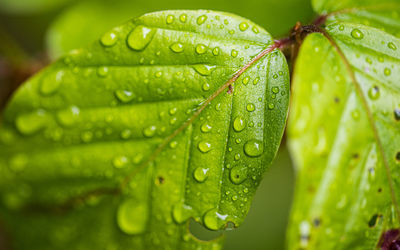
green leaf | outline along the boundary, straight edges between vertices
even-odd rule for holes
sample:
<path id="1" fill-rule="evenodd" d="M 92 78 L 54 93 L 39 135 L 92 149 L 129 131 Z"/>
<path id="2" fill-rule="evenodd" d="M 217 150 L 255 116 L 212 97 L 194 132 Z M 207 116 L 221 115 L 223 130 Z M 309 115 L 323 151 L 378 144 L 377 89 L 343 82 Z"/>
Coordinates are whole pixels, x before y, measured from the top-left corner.
<path id="1" fill-rule="evenodd" d="M 313 13 L 310 5 L 309 0 L 281 0 L 279 3 L 274 0 L 248 0 L 245 5 L 242 0 L 232 0 L 228 6 L 225 0 L 212 0 L 192 1 L 172 0 L 168 1 L 156 0 L 139 1 L 115 0 L 111 2 L 106 0 L 96 0 L 94 1 L 88 1 L 77 4 L 62 12 L 50 26 L 46 36 L 47 50 L 50 56 L 54 59 L 74 49 L 80 48 L 92 42 L 105 32 L 121 22 L 133 16 L 137 16 L 152 11 L 175 8 L 180 9 L 197 9 L 201 8 L 220 9 L 241 15 L 250 17 L 263 27 L 267 27 L 271 34 L 281 35 L 287 32 L 293 25 L 298 20 L 306 21 L 312 17 Z M 257 8 L 256 6 L 266 6 L 263 8 Z"/>
<path id="2" fill-rule="evenodd" d="M 334 15 L 328 18 L 326 29 L 328 40 L 323 34 L 312 34 L 307 37 L 300 50 L 295 69 L 293 81 L 294 90 L 292 115 L 288 127 L 290 149 L 298 172 L 295 197 L 288 234 L 288 249 L 381 249 L 379 241 L 385 232 L 400 226 L 399 202 L 400 198 L 400 132 L 400 85 L 398 80 L 400 76 L 400 39 L 379 29 L 359 24 L 359 19 L 355 18 L 354 22 L 341 22 Z M 381 28 L 389 28 L 400 24 L 396 16 L 396 23 L 381 24 Z"/>
<path id="3" fill-rule="evenodd" d="M 51 0 L 16 0 L 18 1 L 12 0 L 0 0 L 0 3 L 1 11 L 4 12 L 24 14 L 43 12 L 58 8 L 63 6 L 70 2 L 74 1 L 72 0 L 55 0 L 57 1 Z"/>
<path id="4" fill-rule="evenodd" d="M 24 84 L 15 95 L 4 112 L 0 133 L 0 166 L 1 218 L 12 237 L 16 249 L 124 249 L 128 248 L 141 249 L 220 249 L 222 237 L 210 242 L 199 241 L 188 232 L 187 224 L 190 217 L 212 230 L 224 229 L 229 221 L 238 227 L 243 221 L 262 175 L 273 159 L 279 146 L 287 115 L 289 91 L 288 68 L 283 54 L 277 50 L 268 53 L 273 39 L 264 29 L 247 20 L 231 14 L 208 11 L 164 11 L 145 15 L 108 32 L 97 42 L 85 49 L 77 50 L 56 62 Z M 225 89 L 236 79 L 231 89 Z"/>

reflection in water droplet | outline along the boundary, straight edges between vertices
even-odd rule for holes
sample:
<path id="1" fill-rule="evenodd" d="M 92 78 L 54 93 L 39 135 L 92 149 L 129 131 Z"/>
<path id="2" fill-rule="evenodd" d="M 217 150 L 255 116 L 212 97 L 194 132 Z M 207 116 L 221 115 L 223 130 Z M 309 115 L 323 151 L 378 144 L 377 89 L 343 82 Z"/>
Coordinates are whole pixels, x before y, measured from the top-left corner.
<path id="1" fill-rule="evenodd" d="M 363 39 L 364 35 L 361 30 L 360 30 L 356 28 L 352 30 L 351 35 L 352 37 L 358 40 Z"/>
<path id="2" fill-rule="evenodd" d="M 40 109 L 35 112 L 19 115 L 16 119 L 15 124 L 17 128 L 20 133 L 26 135 L 30 135 L 44 128 L 49 118 L 47 114 L 44 110 Z"/>
<path id="3" fill-rule="evenodd" d="M 117 35 L 113 31 L 105 33 L 101 38 L 100 41 L 103 46 L 110 47 L 115 45 L 118 39 L 117 40 Z"/>
<path id="4" fill-rule="evenodd" d="M 228 215 L 221 214 L 219 213 L 217 208 L 215 208 L 210 210 L 204 215 L 203 220 L 204 224 L 208 229 L 212 230 L 216 230 L 220 229 L 227 223 L 227 219 Z"/>
<path id="5" fill-rule="evenodd" d="M 257 140 L 253 139 L 248 141 L 247 141 L 244 146 L 244 151 L 246 155 L 252 157 L 256 157 L 260 156 L 263 152 L 263 145 L 262 141 Z"/>
<path id="6" fill-rule="evenodd" d="M 178 42 L 174 43 L 170 46 L 170 49 L 174 52 L 179 53 L 183 52 L 184 49 L 183 44 L 182 44 Z"/>
<path id="7" fill-rule="evenodd" d="M 119 205 L 117 213 L 117 223 L 120 229 L 125 233 L 130 235 L 139 234 L 145 232 L 148 220 L 148 209 L 146 203 L 142 202 L 139 200 L 127 199 L 123 203 Z"/>
<path id="8" fill-rule="evenodd" d="M 195 169 L 193 173 L 193 177 L 194 177 L 196 181 L 200 182 L 204 182 L 207 178 L 208 177 L 208 173 L 209 169 L 207 168 L 206 168 L 199 167 Z"/>
<path id="9" fill-rule="evenodd" d="M 233 124 L 233 129 L 237 132 L 238 132 L 242 131 L 245 127 L 246 126 L 245 122 L 242 117 L 238 116 L 234 119 Z"/>
<path id="10" fill-rule="evenodd" d="M 143 50 L 151 41 L 156 32 L 156 29 L 149 28 L 142 25 L 138 25 L 129 35 L 127 39 L 127 43 L 130 48 L 134 50 Z"/>
<path id="11" fill-rule="evenodd" d="M 192 67 L 197 71 L 195 72 L 199 73 L 200 75 L 207 76 L 209 75 L 215 70 L 216 66 L 214 65 L 197 64 Z"/>

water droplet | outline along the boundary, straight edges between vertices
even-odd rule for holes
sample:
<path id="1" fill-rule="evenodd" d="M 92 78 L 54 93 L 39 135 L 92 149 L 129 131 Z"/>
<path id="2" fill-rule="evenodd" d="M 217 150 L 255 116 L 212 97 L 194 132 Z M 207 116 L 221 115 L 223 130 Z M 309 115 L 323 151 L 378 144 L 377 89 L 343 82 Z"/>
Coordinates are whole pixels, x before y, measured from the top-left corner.
<path id="1" fill-rule="evenodd" d="M 176 141 L 172 141 L 169 143 L 169 147 L 172 149 L 176 148 L 178 144 L 178 142 Z"/>
<path id="2" fill-rule="evenodd" d="M 198 148 L 202 153 L 206 153 L 210 151 L 211 149 L 211 144 L 207 142 L 203 141 L 202 141 L 198 143 Z"/>
<path id="3" fill-rule="evenodd" d="M 392 42 L 389 42 L 388 44 L 388 48 L 392 49 L 393 50 L 397 50 L 397 46 Z"/>
<path id="4" fill-rule="evenodd" d="M 97 72 L 98 76 L 102 77 L 106 77 L 108 73 L 109 70 L 108 67 L 104 66 L 103 67 L 99 67 L 97 68 Z"/>
<path id="5" fill-rule="evenodd" d="M 195 169 L 193 173 L 193 177 L 194 177 L 196 181 L 200 182 L 204 182 L 207 178 L 208 177 L 208 173 L 209 169 L 207 168 L 206 168 L 199 167 Z"/>
<path id="6" fill-rule="evenodd" d="M 256 85 L 257 85 L 258 81 L 259 83 L 260 78 L 258 77 L 257 77 L 253 80 L 253 84 Z"/>
<path id="7" fill-rule="evenodd" d="M 246 107 L 247 111 L 252 112 L 255 110 L 255 105 L 253 103 L 249 103 L 249 105 L 248 103 Z"/>
<path id="8" fill-rule="evenodd" d="M 247 85 L 250 79 L 249 77 L 245 77 L 244 79 L 243 77 L 242 83 L 245 85 Z"/>
<path id="9" fill-rule="evenodd" d="M 207 123 L 203 123 L 201 126 L 201 128 L 200 128 L 203 133 L 206 133 L 211 131 L 212 127 L 212 126 Z"/>
<path id="10" fill-rule="evenodd" d="M 363 39 L 364 35 L 359 29 L 356 28 L 351 31 L 351 35 L 353 38 L 358 40 Z"/>
<path id="11" fill-rule="evenodd" d="M 217 66 L 213 65 L 197 64 L 192 67 L 197 71 L 195 72 L 199 73 L 201 75 L 206 76 L 210 75 L 216 68 L 216 67 Z"/>
<path id="12" fill-rule="evenodd" d="M 400 108 L 395 108 L 394 111 L 394 116 L 397 121 L 400 121 Z"/>
<path id="13" fill-rule="evenodd" d="M 235 58 L 236 57 L 238 56 L 238 51 L 234 49 L 232 49 L 231 54 L 231 56 Z"/>
<path id="14" fill-rule="evenodd" d="M 234 166 L 230 171 L 230 177 L 231 181 L 235 184 L 240 184 L 246 180 L 248 176 L 247 173 L 247 169 L 249 169 L 245 166 Z"/>
<path id="15" fill-rule="evenodd" d="M 219 47 L 215 47 L 212 51 L 213 55 L 215 56 L 219 55 L 220 49 Z"/>
<path id="16" fill-rule="evenodd" d="M 183 23 L 185 23 L 187 20 L 187 15 L 185 14 L 181 14 L 179 18 L 179 20 Z"/>
<path id="17" fill-rule="evenodd" d="M 279 88 L 277 87 L 273 87 L 272 90 L 273 93 L 277 94 L 279 92 Z"/>
<path id="18" fill-rule="evenodd" d="M 233 124 L 233 129 L 237 132 L 243 131 L 242 130 L 246 127 L 245 122 L 242 117 L 238 116 L 234 119 Z"/>
<path id="19" fill-rule="evenodd" d="M 64 76 L 64 71 L 61 70 L 56 73 L 54 74 L 56 75 L 52 75 L 49 77 L 43 78 L 43 79 L 40 86 L 40 92 L 44 95 L 49 95 L 55 93 L 61 84 L 62 80 Z"/>
<path id="20" fill-rule="evenodd" d="M 100 41 L 102 45 L 107 47 L 111 47 L 115 45 L 118 39 L 117 36 L 117 34 L 112 31 L 106 33 L 101 37 Z"/>
<path id="21" fill-rule="evenodd" d="M 384 73 L 386 76 L 390 76 L 391 74 L 391 69 L 390 68 L 386 68 L 384 69 Z"/>
<path id="22" fill-rule="evenodd" d="M 115 93 L 115 95 L 121 102 L 126 103 L 130 102 L 131 101 L 135 98 L 135 96 L 131 91 L 123 90 L 116 90 Z"/>
<path id="23" fill-rule="evenodd" d="M 249 26 L 248 23 L 244 22 L 243 22 L 239 24 L 239 29 L 242 31 L 246 31 L 247 30 Z"/>
<path id="24" fill-rule="evenodd" d="M 199 16 L 197 19 L 197 24 L 200 25 L 204 23 L 207 19 L 207 16 L 205 15 L 201 15 L 203 16 Z"/>
<path id="25" fill-rule="evenodd" d="M 247 156 L 252 157 L 256 157 L 260 156 L 263 152 L 263 145 L 262 141 L 257 140 L 253 139 L 245 143 L 244 147 L 244 151 Z"/>
<path id="26" fill-rule="evenodd" d="M 208 83 L 204 83 L 202 86 L 203 91 L 207 91 L 210 90 L 210 85 Z"/>
<path id="27" fill-rule="evenodd" d="M 78 107 L 74 106 L 73 106 L 69 108 L 68 109 L 59 111 L 57 114 L 57 119 L 60 123 L 61 125 L 66 126 L 71 126 L 76 123 L 79 118 L 80 113 L 80 109 Z"/>
<path id="28" fill-rule="evenodd" d="M 183 44 L 182 44 L 178 42 L 174 43 L 170 46 L 170 49 L 174 52 L 179 53 L 183 52 L 184 49 Z"/>
<path id="29" fill-rule="evenodd" d="M 252 30 L 255 34 L 259 33 L 259 31 L 258 27 L 254 26 L 253 26 Z"/>
<path id="30" fill-rule="evenodd" d="M 81 136 L 81 140 L 85 143 L 86 143 L 90 142 L 93 138 L 93 132 L 90 131 L 86 131 L 82 133 Z"/>
<path id="31" fill-rule="evenodd" d="M 175 221 L 179 224 L 186 222 L 193 214 L 193 210 L 192 207 L 182 203 L 178 204 L 175 204 L 173 207 L 172 212 L 172 216 Z"/>
<path id="32" fill-rule="evenodd" d="M 273 103 L 269 103 L 268 106 L 269 109 L 272 110 L 274 109 L 275 105 Z"/>
<path id="33" fill-rule="evenodd" d="M 145 232 L 148 220 L 148 209 L 147 204 L 138 200 L 128 199 L 123 202 L 118 208 L 117 215 L 117 223 L 120 229 L 125 233 L 131 235 L 135 234 L 139 234 Z"/>
<path id="34" fill-rule="evenodd" d="M 138 25 L 129 35 L 127 41 L 128 46 L 132 49 L 135 50 L 143 50 L 151 41 L 156 32 L 156 29 L 149 28 L 142 25 Z"/>
<path id="35" fill-rule="evenodd" d="M 369 97 L 373 100 L 374 100 L 378 99 L 380 95 L 380 91 L 378 86 L 373 86 L 373 87 L 369 89 L 368 94 Z"/>
<path id="36" fill-rule="evenodd" d="M 203 220 L 204 224 L 208 229 L 212 230 L 216 230 L 220 229 L 226 224 L 228 215 L 224 215 L 219 213 L 217 208 L 216 208 L 209 210 L 204 216 Z"/>
<path id="37" fill-rule="evenodd" d="M 19 132 L 25 135 L 30 135 L 44 128 L 48 120 L 48 118 L 47 114 L 44 110 L 40 109 L 36 111 L 36 112 L 24 114 L 21 115 L 16 118 L 15 124 Z"/>
<path id="38" fill-rule="evenodd" d="M 172 115 L 176 114 L 177 110 L 177 107 L 174 107 L 169 110 L 169 114 Z"/>
<path id="39" fill-rule="evenodd" d="M 173 23 L 173 22 L 175 18 L 173 15 L 168 15 L 166 18 L 166 23 L 169 24 Z"/>
<path id="40" fill-rule="evenodd" d="M 125 139 L 129 139 L 132 133 L 131 131 L 132 130 L 126 129 L 122 131 L 121 134 L 121 138 L 127 140 Z"/>
<path id="41" fill-rule="evenodd" d="M 206 53 L 207 49 L 207 47 L 203 44 L 198 44 L 195 49 L 196 53 L 198 54 L 202 54 Z"/>
<path id="42" fill-rule="evenodd" d="M 146 128 L 143 130 L 143 134 L 145 137 L 149 137 L 149 138 L 154 136 L 156 132 L 156 126 L 152 125 L 154 126 L 150 126 Z"/>
<path id="43" fill-rule="evenodd" d="M 125 156 L 118 156 L 114 158 L 112 163 L 115 168 L 122 168 L 126 166 L 128 162 L 128 158 Z"/>

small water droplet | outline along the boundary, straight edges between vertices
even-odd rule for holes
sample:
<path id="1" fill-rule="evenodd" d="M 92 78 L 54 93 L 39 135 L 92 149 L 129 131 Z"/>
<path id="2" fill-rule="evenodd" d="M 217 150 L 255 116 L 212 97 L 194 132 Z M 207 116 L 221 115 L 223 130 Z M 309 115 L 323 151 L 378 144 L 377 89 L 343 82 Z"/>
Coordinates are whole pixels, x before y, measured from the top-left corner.
<path id="1" fill-rule="evenodd" d="M 115 93 L 115 95 L 121 102 L 126 103 L 130 102 L 131 101 L 135 98 L 135 96 L 131 91 L 125 90 L 116 90 Z"/>
<path id="2" fill-rule="evenodd" d="M 363 39 L 364 35 L 361 30 L 360 30 L 356 28 L 351 31 L 351 35 L 353 38 L 358 40 Z"/>
<path id="3" fill-rule="evenodd" d="M 390 68 L 386 68 L 384 69 L 384 73 L 386 76 L 390 76 L 391 74 L 391 69 Z"/>
<path id="4" fill-rule="evenodd" d="M 121 134 L 121 138 L 127 140 L 125 139 L 129 139 L 132 133 L 131 131 L 132 130 L 126 129 L 122 131 Z"/>
<path id="5" fill-rule="evenodd" d="M 207 16 L 205 15 L 201 15 L 203 16 L 199 16 L 197 19 L 197 24 L 200 25 L 204 23 L 207 19 Z"/>
<path id="6" fill-rule="evenodd" d="M 259 31 L 258 27 L 254 26 L 253 26 L 252 30 L 255 34 L 259 33 Z"/>
<path id="7" fill-rule="evenodd" d="M 239 29 L 242 31 L 246 31 L 247 30 L 249 26 L 248 23 L 244 22 L 243 22 L 239 24 Z"/>
<path id="8" fill-rule="evenodd" d="M 216 230 L 220 229 L 226 224 L 228 215 L 221 214 L 219 213 L 217 208 L 215 208 L 210 210 L 204 215 L 203 220 L 204 224 L 208 229 L 212 230 Z"/>
<path id="9" fill-rule="evenodd" d="M 100 77 L 105 77 L 107 76 L 109 71 L 108 67 L 104 66 L 100 66 L 102 67 L 98 67 L 97 70 L 97 75 Z"/>
<path id="10" fill-rule="evenodd" d="M 340 31 L 343 31 L 344 29 L 344 25 L 340 25 L 339 28 Z"/>
<path id="11" fill-rule="evenodd" d="M 17 128 L 20 133 L 26 135 L 30 135 L 44 128 L 48 120 L 48 116 L 46 112 L 44 110 L 40 109 L 35 112 L 19 115 L 16 119 L 15 124 Z"/>
<path id="12" fill-rule="evenodd" d="M 380 91 L 378 86 L 373 86 L 373 87 L 369 89 L 368 94 L 368 95 L 370 98 L 370 99 L 374 100 L 378 99 L 380 95 Z"/>
<path id="13" fill-rule="evenodd" d="M 103 46 L 107 47 L 111 47 L 115 45 L 118 39 L 116 33 L 112 31 L 106 33 L 101 37 L 100 41 Z"/>
<path id="14" fill-rule="evenodd" d="M 206 168 L 199 167 L 195 169 L 193 173 L 193 177 L 194 177 L 196 181 L 200 182 L 204 182 L 207 178 L 208 177 L 208 173 L 209 169 L 207 168 Z"/>
<path id="15" fill-rule="evenodd" d="M 218 56 L 220 51 L 220 48 L 219 47 L 215 47 L 212 51 L 212 52 L 214 56 Z"/>
<path id="16" fill-rule="evenodd" d="M 169 110 L 169 114 L 172 115 L 176 114 L 177 110 L 178 110 L 177 107 L 174 107 Z"/>
<path id="17" fill-rule="evenodd" d="M 64 71 L 61 70 L 56 73 L 52 73 L 55 74 L 45 78 L 43 78 L 43 79 L 40 86 L 40 92 L 44 95 L 50 95 L 56 92 L 56 91 L 59 87 L 60 86 L 64 76 Z"/>
<path id="18" fill-rule="evenodd" d="M 57 114 L 57 119 L 60 123 L 61 125 L 66 126 L 71 126 L 76 123 L 79 118 L 80 113 L 80 109 L 78 107 L 74 106 L 73 106 L 69 108 L 68 109 L 59 111 Z"/>
<path id="19" fill-rule="evenodd" d="M 124 201 L 119 205 L 117 213 L 117 223 L 120 229 L 125 233 L 130 235 L 139 234 L 145 232 L 148 221 L 148 209 L 147 204 L 138 200 L 129 199 Z"/>
<path id="20" fill-rule="evenodd" d="M 256 85 L 257 85 L 258 81 L 259 83 L 260 78 L 258 77 L 257 77 L 253 80 L 253 84 Z"/>
<path id="21" fill-rule="evenodd" d="M 183 23 L 185 23 L 187 20 L 187 15 L 185 14 L 181 14 L 179 18 L 179 20 Z"/>
<path id="22" fill-rule="evenodd" d="M 202 86 L 203 91 L 207 91 L 210 90 L 210 85 L 208 83 L 204 83 Z"/>
<path id="23" fill-rule="evenodd" d="M 212 148 L 210 143 L 205 141 L 202 141 L 198 143 L 198 148 L 202 153 L 206 153 L 210 151 L 211 149 Z"/>
<path id="24" fill-rule="evenodd" d="M 238 51 L 234 49 L 232 49 L 231 54 L 231 56 L 235 58 L 236 57 L 238 56 Z"/>
<path id="25" fill-rule="evenodd" d="M 268 106 L 269 109 L 272 110 L 274 109 L 275 105 L 273 103 L 269 103 Z"/>
<path id="26" fill-rule="evenodd" d="M 272 90 L 273 93 L 277 94 L 279 92 L 279 88 L 277 87 L 273 87 Z"/>
<path id="27" fill-rule="evenodd" d="M 169 143 L 169 147 L 172 149 L 176 148 L 178 144 L 178 142 L 176 141 L 172 141 Z"/>
<path id="28" fill-rule="evenodd" d="M 117 168 L 122 168 L 126 166 L 128 162 L 128 158 L 125 156 L 118 156 L 114 158 L 112 162 L 114 167 Z"/>
<path id="29" fill-rule="evenodd" d="M 166 18 L 166 23 L 169 24 L 173 23 L 173 22 L 175 18 L 173 15 L 168 15 Z"/>
<path id="30" fill-rule="evenodd" d="M 178 42 L 174 43 L 170 46 L 170 48 L 173 52 L 180 53 L 184 51 L 184 47 L 183 44 L 182 44 Z"/>
<path id="31" fill-rule="evenodd" d="M 210 75 L 216 68 L 216 67 L 217 66 L 213 65 L 197 64 L 192 67 L 197 71 L 195 72 L 199 73 L 201 75 L 206 76 Z"/>
<path id="32" fill-rule="evenodd" d="M 242 131 L 245 127 L 246 125 L 244 119 L 240 116 L 238 116 L 234 119 L 233 124 L 233 129 L 237 132 L 238 132 Z"/>
<path id="33" fill-rule="evenodd" d="M 261 141 L 253 139 L 248 141 L 247 141 L 244 146 L 244 151 L 247 156 L 252 157 L 256 157 L 260 156 L 263 152 L 263 145 L 262 141 Z"/>
<path id="34" fill-rule="evenodd" d="M 393 50 L 397 50 L 397 46 L 392 42 L 389 42 L 388 44 L 388 48 L 392 49 Z"/>
<path id="35" fill-rule="evenodd" d="M 246 107 L 247 111 L 252 112 L 255 110 L 255 105 L 253 103 L 249 103 L 249 105 L 248 103 Z"/>
<path id="36" fill-rule="evenodd" d="M 247 85 L 250 79 L 249 77 L 244 77 L 242 81 L 243 84 L 246 85 Z"/>
<path id="37" fill-rule="evenodd" d="M 198 44 L 195 49 L 196 53 L 198 54 L 202 54 L 206 53 L 207 49 L 207 47 L 203 44 Z"/>
<path id="38" fill-rule="evenodd" d="M 154 126 L 150 126 L 146 128 L 143 130 L 143 134 L 144 136 L 149 138 L 154 136 L 156 132 L 156 126 L 152 125 Z"/>
<path id="39" fill-rule="evenodd" d="M 180 224 L 185 222 L 193 215 L 193 211 L 192 207 L 182 203 L 178 203 L 173 206 L 172 212 L 172 216 L 176 223 Z"/>
<path id="40" fill-rule="evenodd" d="M 143 50 L 151 41 L 156 32 L 156 29 L 149 28 L 142 25 L 138 25 L 129 35 L 127 39 L 127 43 L 130 48 L 134 50 Z"/>
<path id="41" fill-rule="evenodd" d="M 81 140 L 85 143 L 89 143 L 93 138 L 93 132 L 89 131 L 86 131 L 82 133 L 81 136 Z"/>
<path id="42" fill-rule="evenodd" d="M 201 128 L 200 128 L 203 133 L 207 133 L 211 131 L 212 127 L 212 126 L 207 123 L 203 123 L 201 126 Z"/>

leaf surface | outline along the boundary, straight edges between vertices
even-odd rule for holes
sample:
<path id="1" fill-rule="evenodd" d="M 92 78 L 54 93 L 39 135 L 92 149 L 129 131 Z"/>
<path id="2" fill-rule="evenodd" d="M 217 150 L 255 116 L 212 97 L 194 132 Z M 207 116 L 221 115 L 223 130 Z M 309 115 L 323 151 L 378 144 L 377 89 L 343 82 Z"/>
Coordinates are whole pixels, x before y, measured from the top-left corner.
<path id="1" fill-rule="evenodd" d="M 90 248 L 129 249 L 220 249 L 223 237 L 209 242 L 198 241 L 188 230 L 187 223 L 192 218 L 212 230 L 224 229 L 229 221 L 239 227 L 248 211 L 251 200 L 265 170 L 273 159 L 279 146 L 287 114 L 289 90 L 287 64 L 281 52 L 272 51 L 253 64 L 238 78 L 229 91 L 223 87 L 238 71 L 272 44 L 272 38 L 265 30 L 250 21 L 231 14 L 207 11 L 166 11 L 147 14 L 104 34 L 99 41 L 85 49 L 77 50 L 56 62 L 24 84 L 15 95 L 4 112 L 0 133 L 0 167 L 1 217 L 16 249 L 86 249 Z M 36 232 L 31 228 L 42 228 Z"/>
<path id="2" fill-rule="evenodd" d="M 400 76 L 400 41 L 392 28 L 400 24 L 398 8 L 371 10 L 358 12 L 357 8 L 378 2 L 374 1 L 358 1 L 353 12 L 345 17 L 343 13 L 328 15 L 326 30 L 330 40 L 320 34 L 312 34 L 307 37 L 300 51 L 296 64 L 293 81 L 293 107 L 288 129 L 289 137 L 289 144 L 298 172 L 295 197 L 288 234 L 288 249 L 373 249 L 382 247 L 381 237 L 389 230 L 399 228 L 400 172 L 400 85 L 398 80 Z M 369 14 L 396 13 L 379 22 L 371 18 L 368 27 L 358 16 L 361 12 Z M 322 10 L 332 10 L 329 6 L 332 1 L 314 1 L 324 4 Z M 340 6 L 351 7 L 346 1 L 338 1 Z"/>

